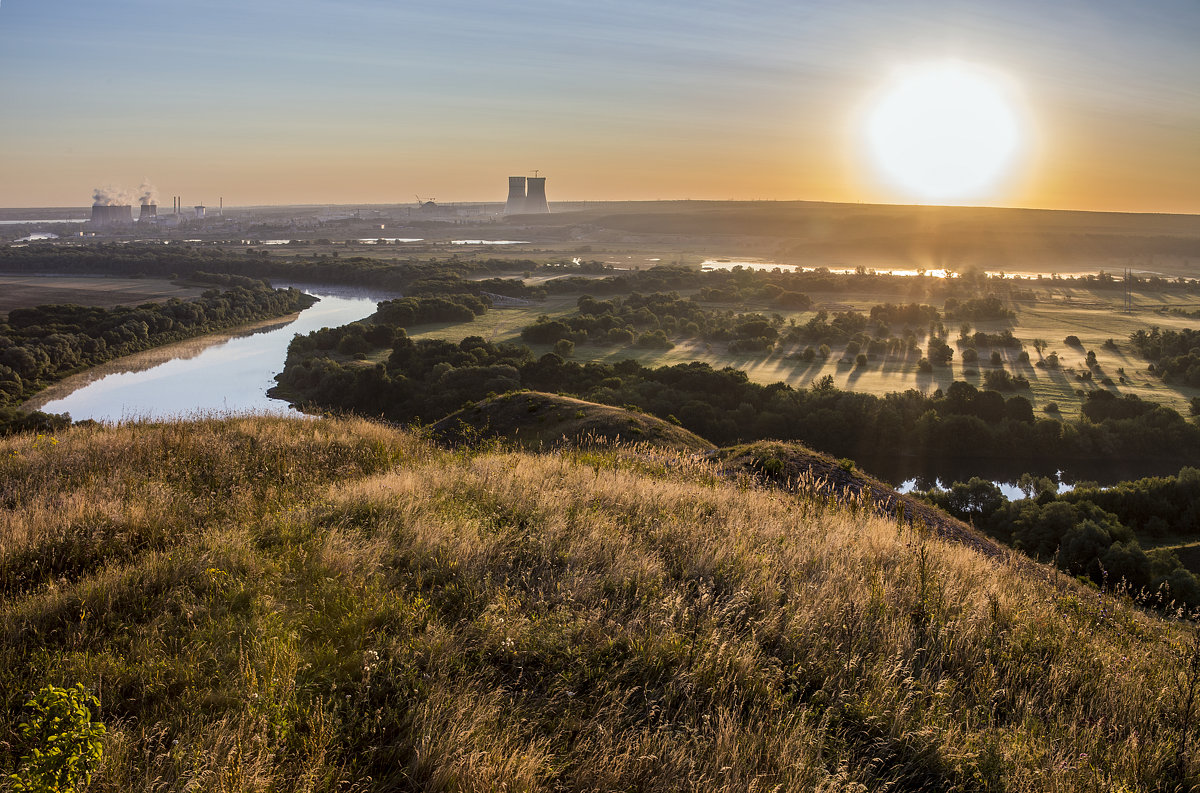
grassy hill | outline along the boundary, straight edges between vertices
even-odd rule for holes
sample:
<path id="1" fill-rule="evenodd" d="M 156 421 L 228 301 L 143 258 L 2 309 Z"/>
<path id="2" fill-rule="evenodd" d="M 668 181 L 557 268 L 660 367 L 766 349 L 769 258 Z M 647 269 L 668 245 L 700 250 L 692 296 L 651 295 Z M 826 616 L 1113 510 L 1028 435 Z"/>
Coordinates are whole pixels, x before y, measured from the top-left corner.
<path id="1" fill-rule="evenodd" d="M 481 401 L 468 408 L 456 412 L 430 426 L 435 438 L 452 443 L 503 438 L 533 450 L 554 448 L 563 444 L 576 445 L 595 443 L 650 443 L 660 447 L 683 451 L 701 452 L 713 449 L 713 445 L 693 433 L 654 416 L 554 394 L 528 391 L 506 394 Z"/>
<path id="2" fill-rule="evenodd" d="M 746 475 L 730 482 L 697 456 L 566 449 L 554 454 L 439 449 L 419 436 L 363 421 L 247 418 L 72 429 L 55 438 L 21 435 L 0 440 L 0 772 L 9 772 L 31 748 L 16 729 L 28 694 L 47 684 L 83 685 L 101 700 L 105 756 L 89 790 L 982 790 L 1177 790 L 1196 782 L 1195 692 L 1200 672 L 1192 631 L 1039 568 L 1036 572 L 826 495 L 757 487 Z"/>

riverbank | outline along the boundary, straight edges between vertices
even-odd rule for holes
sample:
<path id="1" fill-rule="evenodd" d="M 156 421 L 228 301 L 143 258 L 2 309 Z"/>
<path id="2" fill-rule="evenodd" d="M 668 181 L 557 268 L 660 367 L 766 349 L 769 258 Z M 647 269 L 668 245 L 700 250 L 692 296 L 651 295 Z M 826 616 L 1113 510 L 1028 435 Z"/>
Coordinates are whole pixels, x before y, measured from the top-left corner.
<path id="1" fill-rule="evenodd" d="M 268 389 L 275 385 L 274 376 L 281 369 L 291 337 L 325 327 L 343 326 L 373 314 L 378 301 L 391 295 L 290 283 L 314 303 L 304 310 L 186 339 L 118 358 L 77 373 L 27 398 L 22 409 L 68 414 L 76 421 L 87 419 L 111 423 L 150 418 L 157 420 L 205 415 L 255 412 L 281 414 L 292 411 L 287 402 L 267 396 Z"/>
<path id="2" fill-rule="evenodd" d="M 303 312 L 296 312 L 280 317 L 262 320 L 232 329 L 205 335 L 131 354 L 87 369 L 51 385 L 20 405 L 20 409 L 26 411 L 42 410 L 49 403 L 63 399 L 80 390 L 111 375 L 143 372 L 172 361 L 192 359 L 209 349 L 232 340 L 280 329 L 296 321 Z"/>

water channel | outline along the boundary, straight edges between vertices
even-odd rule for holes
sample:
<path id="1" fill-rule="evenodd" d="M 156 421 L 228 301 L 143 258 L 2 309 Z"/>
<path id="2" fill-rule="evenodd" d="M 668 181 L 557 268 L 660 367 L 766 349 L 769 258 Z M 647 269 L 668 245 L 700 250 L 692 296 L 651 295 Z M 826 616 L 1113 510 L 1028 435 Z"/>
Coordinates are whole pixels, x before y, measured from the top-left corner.
<path id="1" fill-rule="evenodd" d="M 268 397 L 266 391 L 275 384 L 273 377 L 283 368 L 287 346 L 294 335 L 347 324 L 373 314 L 378 301 L 400 296 L 393 293 L 334 287 L 275 284 L 280 287 L 295 286 L 321 300 L 290 321 L 269 321 L 244 331 L 190 340 L 119 360 L 67 379 L 50 390 L 51 399 L 37 408 L 49 413 L 69 413 L 74 420 L 91 419 L 107 422 L 149 418 L 184 418 L 216 413 L 285 413 L 291 409 L 287 402 Z"/>

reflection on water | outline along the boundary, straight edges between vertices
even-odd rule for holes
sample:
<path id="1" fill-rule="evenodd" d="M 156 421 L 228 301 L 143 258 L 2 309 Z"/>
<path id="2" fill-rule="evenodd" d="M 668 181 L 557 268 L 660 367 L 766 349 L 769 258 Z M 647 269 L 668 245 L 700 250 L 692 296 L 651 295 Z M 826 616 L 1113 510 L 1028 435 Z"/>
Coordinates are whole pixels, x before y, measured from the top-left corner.
<path id="1" fill-rule="evenodd" d="M 50 224 L 57 223 L 85 223 L 89 220 L 85 218 L 83 219 L 41 219 L 19 220 L 0 220 L 0 225 L 18 225 L 40 223 Z"/>
<path id="2" fill-rule="evenodd" d="M 1029 473 L 1036 477 L 1049 479 L 1058 484 L 1058 492 L 1067 492 L 1085 481 L 1107 488 L 1120 482 L 1155 476 L 1172 476 L 1178 473 L 1182 463 L 1159 460 L 1144 460 L 1136 462 L 1094 461 L 1079 461 L 1063 463 L 1061 468 L 1003 460 L 954 460 L 928 461 L 896 456 L 884 459 L 856 461 L 863 470 L 892 485 L 901 492 L 925 491 L 935 487 L 947 489 L 955 482 L 966 482 L 974 476 L 993 482 L 1011 500 L 1025 498 L 1016 483 L 1022 474 Z"/>
<path id="3" fill-rule="evenodd" d="M 955 483 L 952 481 L 934 480 L 933 485 L 926 481 L 922 486 L 918 486 L 918 480 L 914 478 L 905 481 L 895 488 L 899 493 L 910 493 L 914 491 L 926 491 L 935 486 L 943 490 L 947 490 Z M 990 482 L 999 488 L 1003 495 L 1010 501 L 1014 501 L 1026 498 L 1026 495 L 1015 482 L 997 481 Z M 1056 492 L 1061 494 L 1073 490 L 1075 486 L 1055 479 L 1057 486 Z"/>
<path id="4" fill-rule="evenodd" d="M 910 277 L 957 278 L 959 273 L 943 268 L 923 269 L 919 268 L 821 267 L 802 266 L 757 259 L 734 260 L 726 259 L 706 259 L 701 264 L 701 272 L 728 270 L 739 268 L 764 272 L 778 270 L 782 272 L 825 272 L 836 275 L 870 274 Z M 1036 272 L 987 270 L 983 273 L 990 278 L 1019 279 L 1029 279 L 1048 278 L 1049 274 Z M 1086 272 L 1072 272 L 1064 277 L 1082 277 L 1099 274 L 1098 270 Z"/>
<path id="5" fill-rule="evenodd" d="M 770 261 L 750 260 L 707 259 L 701 263 L 701 271 L 710 271 L 731 270 L 738 268 L 766 272 L 777 270 L 784 272 L 824 272 L 837 275 L 850 275 L 860 273 L 860 268 L 824 268 L 783 264 Z M 911 277 L 924 276 L 939 278 L 948 278 L 957 277 L 955 273 L 944 269 L 881 269 L 868 268 L 861 269 L 862 273 Z M 989 271 L 988 275 L 999 275 Z"/>
<path id="6" fill-rule="evenodd" d="M 302 312 L 294 321 L 230 338 L 228 334 L 201 338 L 165 349 L 171 358 L 137 371 L 114 371 L 44 405 L 41 409 L 52 413 L 69 412 L 74 420 L 89 419 L 112 422 L 130 419 L 182 417 L 207 413 L 252 412 L 284 413 L 290 408 L 286 402 L 269 398 L 265 392 L 275 384 L 272 377 L 282 369 L 287 347 L 294 335 L 346 324 L 373 314 L 377 301 L 399 296 L 395 293 L 327 287 L 301 288 L 321 301 Z"/>
<path id="7" fill-rule="evenodd" d="M 742 260 L 708 259 L 701 263 L 701 271 L 710 271 L 731 270 L 738 268 L 767 272 L 778 269 L 783 272 L 795 272 L 802 269 L 795 265 L 791 265 L 760 261 Z M 814 268 L 806 268 L 810 271 Z"/>

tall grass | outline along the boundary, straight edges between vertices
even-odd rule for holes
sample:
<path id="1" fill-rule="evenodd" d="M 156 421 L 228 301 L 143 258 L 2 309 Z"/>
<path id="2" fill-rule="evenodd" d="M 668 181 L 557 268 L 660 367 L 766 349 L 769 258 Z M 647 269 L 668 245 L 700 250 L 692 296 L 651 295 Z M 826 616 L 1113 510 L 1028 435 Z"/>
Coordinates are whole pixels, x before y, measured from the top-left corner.
<path id="1" fill-rule="evenodd" d="M 415 435 L 360 421 L 247 418 L 71 430 L 54 440 L 22 436 L 0 441 L 0 768 L 9 772 L 24 748 L 14 727 L 29 693 L 44 685 L 82 683 L 101 698 L 106 758 L 90 789 L 115 790 L 1186 790 L 1195 784 L 1198 654 L 1191 629 L 1043 570 L 1039 574 L 817 494 L 791 494 L 723 480 L 707 464 L 661 452 L 594 449 L 535 455 L 502 450 L 442 452 Z"/>

